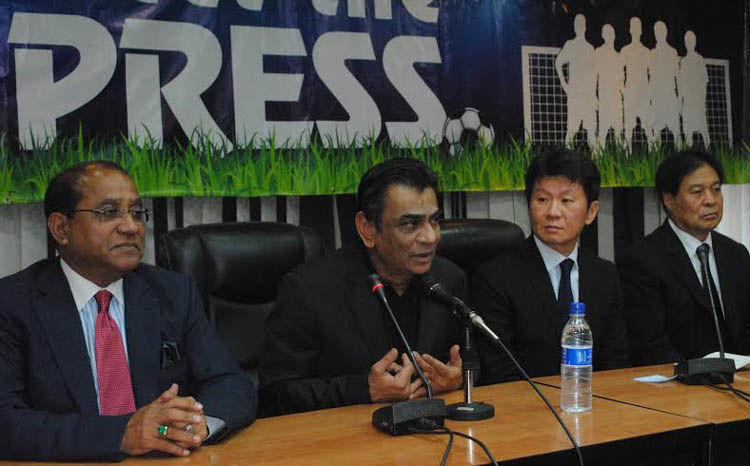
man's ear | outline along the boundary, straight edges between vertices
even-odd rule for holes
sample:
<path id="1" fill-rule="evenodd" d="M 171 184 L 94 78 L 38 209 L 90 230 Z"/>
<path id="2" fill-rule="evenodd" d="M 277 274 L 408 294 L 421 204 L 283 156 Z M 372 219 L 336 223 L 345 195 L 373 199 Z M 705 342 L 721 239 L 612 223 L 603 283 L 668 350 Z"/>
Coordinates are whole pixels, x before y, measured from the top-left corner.
<path id="1" fill-rule="evenodd" d="M 589 205 L 586 219 L 585 223 L 586 225 L 590 225 L 595 219 L 597 214 L 600 207 L 600 204 L 598 200 L 595 200 Z"/>
<path id="2" fill-rule="evenodd" d="M 355 225 L 358 233 L 362 241 L 366 248 L 370 249 L 374 247 L 375 239 L 376 227 L 374 223 L 370 222 L 362 211 L 358 211 L 355 216 Z"/>
<path id="3" fill-rule="evenodd" d="M 54 212 L 49 215 L 47 224 L 50 234 L 59 245 L 65 245 L 68 243 L 69 227 L 69 220 L 67 216 L 58 212 Z"/>
<path id="4" fill-rule="evenodd" d="M 667 192 L 662 194 L 662 202 L 665 209 L 667 213 L 670 213 L 672 210 L 674 202 L 674 196 L 670 193 Z"/>

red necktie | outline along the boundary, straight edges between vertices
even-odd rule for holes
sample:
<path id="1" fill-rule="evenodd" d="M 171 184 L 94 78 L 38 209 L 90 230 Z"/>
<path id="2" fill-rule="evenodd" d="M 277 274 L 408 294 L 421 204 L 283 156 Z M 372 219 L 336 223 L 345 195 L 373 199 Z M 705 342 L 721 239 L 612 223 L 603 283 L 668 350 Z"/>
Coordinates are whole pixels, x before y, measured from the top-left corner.
<path id="1" fill-rule="evenodd" d="M 109 306 L 112 296 L 108 290 L 101 290 L 94 295 L 98 305 L 98 314 L 95 326 L 95 344 L 98 382 L 101 414 L 112 416 L 128 414 L 135 411 L 135 405 L 129 369 L 121 336 L 118 326 L 109 314 Z"/>

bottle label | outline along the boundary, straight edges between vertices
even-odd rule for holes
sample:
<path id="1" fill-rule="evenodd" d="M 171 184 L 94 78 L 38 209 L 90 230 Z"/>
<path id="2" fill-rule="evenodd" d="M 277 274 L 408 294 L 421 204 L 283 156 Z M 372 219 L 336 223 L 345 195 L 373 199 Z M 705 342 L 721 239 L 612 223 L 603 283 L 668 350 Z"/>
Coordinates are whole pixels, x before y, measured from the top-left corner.
<path id="1" fill-rule="evenodd" d="M 562 365 L 581 366 L 587 366 L 592 365 L 592 356 L 593 350 L 592 346 L 574 346 L 562 345 Z"/>

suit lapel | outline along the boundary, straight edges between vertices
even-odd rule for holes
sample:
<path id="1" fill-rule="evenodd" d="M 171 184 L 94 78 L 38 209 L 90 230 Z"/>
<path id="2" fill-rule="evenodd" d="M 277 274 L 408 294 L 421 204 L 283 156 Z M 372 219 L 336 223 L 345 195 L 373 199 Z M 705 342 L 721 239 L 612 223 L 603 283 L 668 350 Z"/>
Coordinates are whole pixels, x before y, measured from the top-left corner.
<path id="1" fill-rule="evenodd" d="M 160 368 L 160 308 L 156 290 L 136 271 L 127 274 L 124 278 L 124 284 L 126 333 L 128 341 L 128 351 L 131 376 L 136 406 L 140 407 L 153 401 L 158 395 L 158 384 Z"/>
<path id="2" fill-rule="evenodd" d="M 585 304 L 586 308 L 586 319 L 593 331 L 600 328 L 599 324 L 601 313 L 610 307 L 609 303 L 601 301 L 603 297 L 602 290 L 604 289 L 600 283 L 601 276 L 596 272 L 593 252 L 587 250 L 579 247 L 578 258 L 578 268 L 579 278 L 578 282 L 579 294 L 579 301 Z M 598 335 L 594 334 L 595 342 Z M 604 329 L 604 321 L 601 328 Z"/>
<path id="3" fill-rule="evenodd" d="M 351 251 L 350 259 L 345 273 L 350 285 L 349 294 L 350 298 L 350 312 L 358 325 L 364 342 L 373 361 L 379 360 L 390 348 L 386 335 L 388 335 L 385 324 L 387 317 L 387 311 L 372 292 L 368 277 L 371 272 L 367 266 L 367 255 L 357 249 Z"/>
<path id="4" fill-rule="evenodd" d="M 98 407 L 90 359 L 87 352 L 81 323 L 68 282 L 63 273 L 58 259 L 41 271 L 37 283 L 37 293 L 34 298 L 34 306 L 57 363 L 66 382 L 70 393 L 81 413 L 91 415 L 98 415 Z"/>
<path id="5" fill-rule="evenodd" d="M 529 236 L 523 245 L 521 252 L 522 262 L 520 266 L 525 270 L 519 275 L 529 277 L 529 283 L 533 293 L 529 300 L 540 309 L 539 314 L 545 316 L 544 320 L 550 336 L 556 340 L 560 338 L 561 331 L 564 325 L 566 316 L 562 311 L 557 301 L 551 281 L 543 260 L 534 241 L 533 236 Z"/>

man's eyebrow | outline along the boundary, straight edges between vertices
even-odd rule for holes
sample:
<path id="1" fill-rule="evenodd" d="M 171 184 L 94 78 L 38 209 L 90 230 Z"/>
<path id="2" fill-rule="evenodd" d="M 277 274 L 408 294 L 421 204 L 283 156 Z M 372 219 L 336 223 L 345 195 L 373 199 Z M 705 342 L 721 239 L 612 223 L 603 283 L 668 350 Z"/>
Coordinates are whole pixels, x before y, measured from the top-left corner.
<path id="1" fill-rule="evenodd" d="M 107 205 L 111 205 L 115 206 L 119 205 L 120 199 L 114 198 L 108 198 L 101 200 L 98 205 L 102 206 Z M 140 198 L 136 198 L 131 201 L 129 205 L 142 206 L 144 201 Z"/>
<path id="2" fill-rule="evenodd" d="M 425 215 L 419 214 L 412 214 L 408 213 L 400 216 L 399 219 L 401 221 L 416 220 L 420 220 L 425 217 Z"/>

